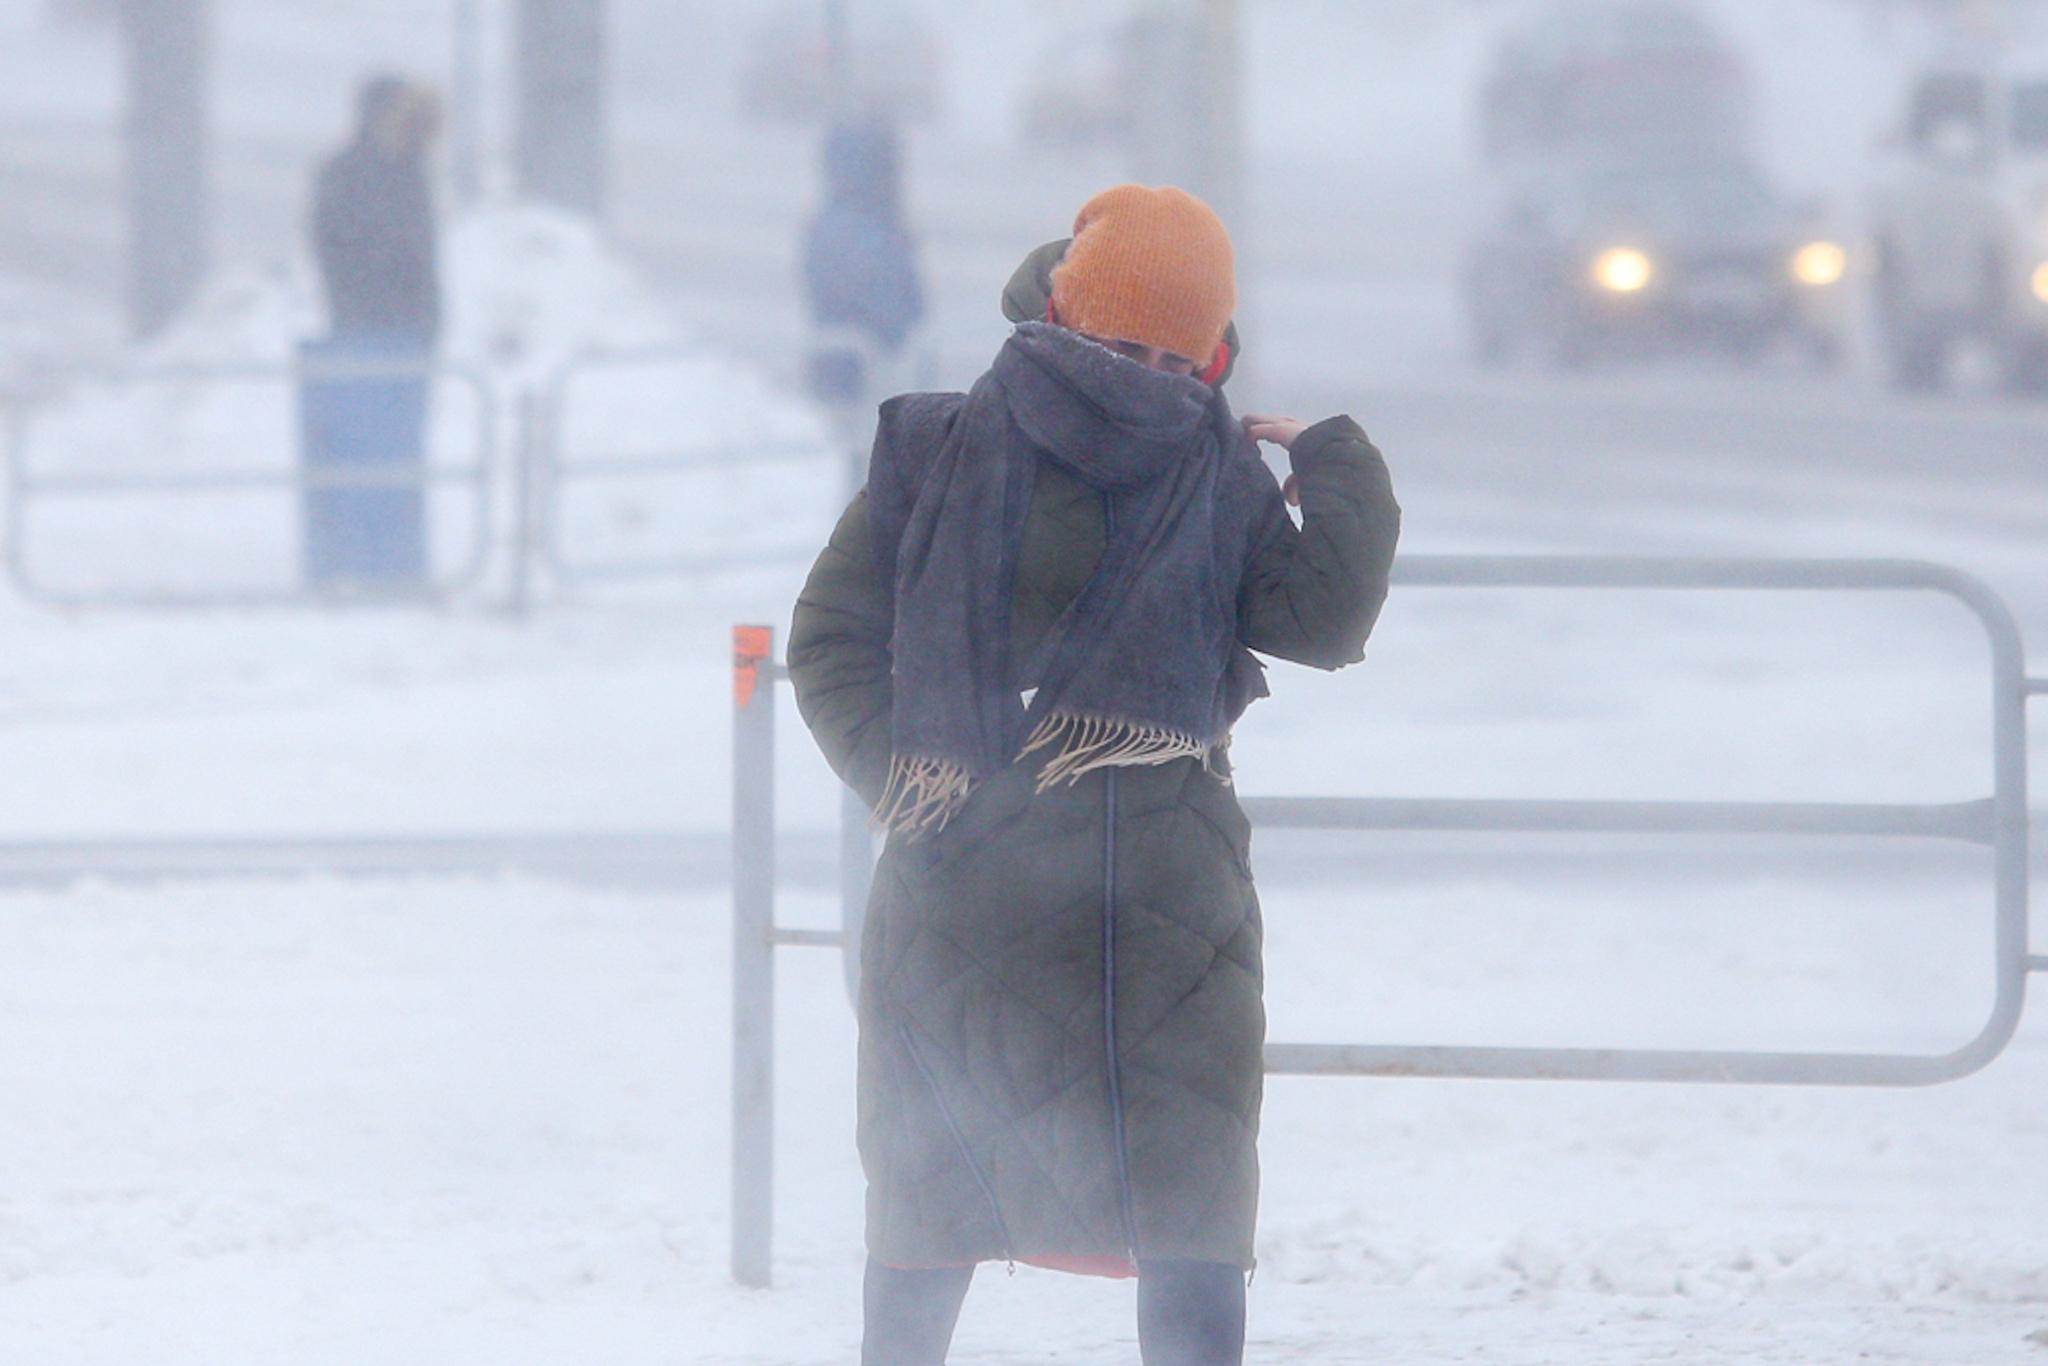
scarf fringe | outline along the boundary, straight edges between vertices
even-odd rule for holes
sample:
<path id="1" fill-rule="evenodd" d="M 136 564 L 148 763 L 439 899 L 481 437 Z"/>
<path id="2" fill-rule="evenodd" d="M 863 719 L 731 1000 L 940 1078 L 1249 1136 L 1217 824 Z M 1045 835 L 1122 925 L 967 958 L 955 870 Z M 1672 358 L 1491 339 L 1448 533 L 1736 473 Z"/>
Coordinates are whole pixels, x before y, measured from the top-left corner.
<path id="1" fill-rule="evenodd" d="M 1156 766 L 1187 758 L 1200 758 L 1206 771 L 1216 773 L 1216 757 L 1223 746 L 1166 728 L 1109 718 L 1063 713 L 1049 716 L 1037 726 L 1019 754 L 1020 759 L 1042 750 L 1053 750 L 1040 770 L 1036 790 L 1041 793 L 1061 782 L 1071 786 L 1089 773 L 1106 768 Z"/>
<path id="2" fill-rule="evenodd" d="M 941 829 L 965 803 L 973 786 L 970 775 L 962 765 L 941 759 L 898 756 L 892 760 L 889 778 L 876 809 L 876 822 L 882 829 L 914 837 Z"/>
<path id="3" fill-rule="evenodd" d="M 1186 758 L 1200 759 L 1206 772 L 1223 778 L 1220 760 L 1230 741 L 1210 742 L 1162 727 L 1064 712 L 1048 717 L 1037 726 L 1018 755 L 1019 760 L 1044 750 L 1052 750 L 1038 773 L 1037 793 L 1062 783 L 1072 786 L 1092 772 L 1108 768 L 1158 766 Z M 943 829 L 969 798 L 975 785 L 964 765 L 942 759 L 898 756 L 892 760 L 889 778 L 876 809 L 876 826 L 914 839 Z"/>

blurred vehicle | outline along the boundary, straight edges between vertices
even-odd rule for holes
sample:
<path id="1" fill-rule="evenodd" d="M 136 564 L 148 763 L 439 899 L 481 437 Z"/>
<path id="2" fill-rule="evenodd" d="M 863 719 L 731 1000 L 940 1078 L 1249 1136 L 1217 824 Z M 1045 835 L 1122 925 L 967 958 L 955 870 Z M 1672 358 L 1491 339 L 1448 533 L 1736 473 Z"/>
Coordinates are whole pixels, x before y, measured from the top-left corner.
<path id="1" fill-rule="evenodd" d="M 1485 364 L 1531 354 L 1553 365 L 1576 365 L 1608 352 L 1715 350 L 1750 359 L 1788 343 L 1821 367 L 1836 364 L 1844 347 L 1847 252 L 1818 228 L 1819 212 L 1791 205 L 1747 162 L 1675 166 L 1660 162 L 1637 164 L 1582 163 L 1530 173 L 1471 247 L 1464 276 L 1465 309 L 1475 354 Z"/>
<path id="2" fill-rule="evenodd" d="M 1569 0 L 1539 9 L 1529 21 L 1509 31 L 1497 47 L 1479 97 L 1478 124 L 1482 155 L 1501 167 L 1568 156 L 1718 160 L 1741 155 L 1748 143 L 1752 84 L 1739 52 L 1692 6 L 1672 0 Z"/>
<path id="3" fill-rule="evenodd" d="M 1871 234 L 1875 250 L 1874 315 L 1891 381 L 1903 389 L 1935 389 L 1945 384 L 1956 344 L 1972 339 L 1993 349 L 2008 387 L 2028 391 L 2048 390 L 2048 50 L 2026 56 L 1929 67 L 1910 80 L 1902 122 L 1870 196 Z"/>
<path id="4" fill-rule="evenodd" d="M 1181 83 L 1159 79 L 1161 73 L 1199 70 L 1203 59 L 1203 24 L 1197 8 L 1175 0 L 1143 0 L 1096 20 L 1094 26 L 1050 34 L 1027 74 L 1018 106 L 1019 132 L 1027 145 L 1056 148 L 1118 143 L 1140 150 L 1198 135 L 1189 109 L 1190 89 Z"/>
<path id="5" fill-rule="evenodd" d="M 1138 88 L 1133 80 L 1129 23 L 1065 34 L 1045 46 L 1033 63 L 1019 100 L 1018 125 L 1022 139 L 1029 146 L 1060 148 L 1119 143 L 1129 135 L 1135 125 Z"/>
<path id="6" fill-rule="evenodd" d="M 844 22 L 844 90 L 836 90 L 831 9 L 823 0 L 775 0 L 753 27 L 738 75 L 740 108 L 748 117 L 764 121 L 815 122 L 847 112 L 881 115 L 899 123 L 927 121 L 937 114 L 942 102 L 942 48 L 935 31 L 920 9 L 897 0 L 847 0 L 838 8 Z"/>

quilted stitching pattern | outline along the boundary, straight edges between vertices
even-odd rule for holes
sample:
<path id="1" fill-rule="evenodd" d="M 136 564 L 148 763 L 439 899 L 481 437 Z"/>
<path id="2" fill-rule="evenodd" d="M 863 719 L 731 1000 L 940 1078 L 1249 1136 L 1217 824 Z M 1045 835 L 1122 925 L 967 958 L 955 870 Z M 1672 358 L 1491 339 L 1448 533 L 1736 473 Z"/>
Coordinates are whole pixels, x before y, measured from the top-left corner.
<path id="1" fill-rule="evenodd" d="M 904 1077 L 887 1079 L 896 1103 L 863 1113 L 863 1144 L 876 1199 L 890 1214 L 870 1228 L 878 1257 L 912 1265 L 1004 1256 L 1120 1255 L 1124 1248 L 1102 1013 L 1102 776 L 1033 798 L 1022 773 L 994 779 L 942 838 L 889 851 L 870 916 L 872 957 L 863 1029 L 882 1039 L 900 1023 L 910 1031 L 964 1139 L 942 1155 L 930 1141 L 936 1102 L 902 1098 Z M 1232 800 L 1191 762 L 1120 773 L 1117 1043 L 1134 1207 L 1143 1254 L 1248 1264 L 1257 1187 L 1256 1142 L 1263 1032 L 1257 904 L 1229 831 L 1184 799 L 1189 783 L 1211 784 L 1201 803 Z M 936 1213 L 915 1184 L 937 1182 L 979 1205 L 972 1220 Z M 1007 1249 L 968 1161 L 992 1187 L 1012 1243 Z M 862 1066 L 892 1066 L 881 1049 Z"/>

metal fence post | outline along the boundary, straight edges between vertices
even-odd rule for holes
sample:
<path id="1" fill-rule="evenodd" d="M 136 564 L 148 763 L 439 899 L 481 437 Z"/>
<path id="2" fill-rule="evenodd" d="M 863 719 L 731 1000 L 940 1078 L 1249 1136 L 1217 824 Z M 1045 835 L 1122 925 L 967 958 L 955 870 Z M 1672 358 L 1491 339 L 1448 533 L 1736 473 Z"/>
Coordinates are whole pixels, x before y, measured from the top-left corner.
<path id="1" fill-rule="evenodd" d="M 404 358 L 300 357 L 290 363 L 154 364 L 142 367 L 91 367 L 68 372 L 67 378 L 78 391 L 99 387 L 132 394 L 150 386 L 184 387 L 251 383 L 282 388 L 289 403 L 307 381 L 416 380 L 434 386 L 446 380 L 470 395 L 476 417 L 474 450 L 467 465 L 436 465 L 427 444 L 418 462 L 381 461 L 346 467 L 308 462 L 301 433 L 268 465 L 170 470 L 157 465 L 116 470 L 67 470 L 61 460 L 35 459 L 36 427 L 72 404 L 41 401 L 35 410 L 13 406 L 7 434 L 5 569 L 21 597 L 54 607 L 221 608 L 293 605 L 362 605 L 447 600 L 482 583 L 492 564 L 503 510 L 498 493 L 502 416 L 498 392 L 483 370 Z M 474 533 L 462 559 L 447 572 L 382 585 L 365 579 L 340 592 L 293 569 L 288 586 L 247 589 L 67 589 L 38 580 L 29 553 L 31 503 L 39 499 L 149 496 L 159 498 L 230 494 L 303 497 L 308 491 L 399 490 L 417 493 L 429 514 L 433 492 L 446 484 L 464 488 L 473 503 Z M 291 513 L 295 528 L 303 523 L 303 510 Z"/>
<path id="2" fill-rule="evenodd" d="M 765 626 L 734 627 L 733 846 L 733 1082 L 731 1271 L 737 1283 L 765 1288 L 771 1281 L 774 1159 L 773 1078 L 774 1048 L 774 698 L 773 630 Z"/>
<path id="3" fill-rule="evenodd" d="M 4 556 L 7 577 L 18 591 L 31 582 L 26 563 L 27 520 L 22 447 L 26 417 L 24 411 L 28 398 L 17 395 L 6 407 L 0 437 L 4 437 L 4 451 L 0 451 L 0 462 L 4 462 L 4 492 L 0 492 L 5 505 L 0 510 L 5 525 L 0 525 L 0 556 Z"/>
<path id="4" fill-rule="evenodd" d="M 542 444 L 553 439 L 553 429 L 546 400 L 532 389 L 522 390 L 518 397 L 518 416 L 515 437 L 510 579 L 508 610 L 513 617 L 524 618 L 531 610 L 533 560 L 539 554 L 535 529 L 537 492 L 535 474 L 539 461 L 545 458 Z"/>

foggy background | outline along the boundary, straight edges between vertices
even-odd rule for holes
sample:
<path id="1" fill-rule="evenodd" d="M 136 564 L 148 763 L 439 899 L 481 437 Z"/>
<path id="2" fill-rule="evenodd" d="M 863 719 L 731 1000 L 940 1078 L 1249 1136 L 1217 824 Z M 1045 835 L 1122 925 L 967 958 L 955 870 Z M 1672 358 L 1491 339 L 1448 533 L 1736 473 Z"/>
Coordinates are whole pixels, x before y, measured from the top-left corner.
<path id="1" fill-rule="evenodd" d="M 1850 255 L 1842 370 L 1816 376 L 1785 360 L 1736 367 L 1709 353 L 1565 376 L 1512 371 L 1507 384 L 1473 366 L 1459 282 L 1482 226 L 1498 214 L 1511 177 L 1479 148 L 1479 92 L 1504 32 L 1544 7 L 1515 0 L 1445 4 L 1303 0 L 1181 7 L 1190 33 L 1226 13 L 1238 71 L 1235 110 L 1198 97 L 1188 80 L 1147 86 L 1142 129 L 1033 137 L 1033 109 L 1097 99 L 1118 85 L 1119 35 L 1133 14 L 1174 15 L 1174 6 L 936 4 L 848 3 L 851 61 L 908 41 L 920 115 L 903 121 L 906 222 L 915 237 L 930 309 L 915 347 L 921 383 L 964 388 L 1004 334 L 992 298 L 1026 248 L 1067 232 L 1074 209 L 1095 189 L 1122 178 L 1185 181 L 1224 200 L 1238 241 L 1246 350 L 1238 406 L 1356 413 L 1398 460 L 1406 493 L 1460 495 L 1410 529 L 1432 548 L 1504 548 L 1492 536 L 1440 539 L 1560 492 L 1575 503 L 1550 515 L 1515 515 L 1515 541 L 1616 549 L 1614 479 L 1657 482 L 1639 511 L 1735 500 L 1743 479 L 1768 470 L 1771 501 L 1813 516 L 1880 503 L 1899 462 L 1877 457 L 1861 428 L 1812 429 L 1841 414 L 1867 419 L 1882 383 L 1869 336 L 1867 203 L 1911 75 L 1958 32 L 1996 29 L 2033 42 L 2033 7 L 1889 0 L 1721 1 L 1700 6 L 1740 54 L 1753 160 Z M 645 296 L 693 336 L 795 388 L 810 335 L 797 275 L 802 226 L 820 202 L 821 108 L 760 110 L 778 70 L 819 64 L 823 5 L 720 7 L 616 0 L 605 11 L 596 223 Z M 491 0 L 387 6 L 211 0 L 206 27 L 206 301 L 255 279 L 307 279 L 303 231 L 312 167 L 348 133 L 353 87 L 368 72 L 391 69 L 439 87 L 450 121 L 435 155 L 444 217 L 517 196 L 514 6 Z M 131 224 L 123 202 L 124 69 L 111 0 L 11 0 L 0 10 L 6 216 L 0 227 L 0 378 L 30 390 L 67 366 L 123 354 Z M 2011 509 L 1983 468 L 2033 420 L 2030 406 L 1978 400 L 1984 368 L 1963 357 L 1961 398 L 1886 414 L 1917 432 L 1898 459 L 1928 461 L 1927 423 L 1962 449 L 1939 464 L 1946 492 Z M 1637 450 L 1700 442 L 1702 423 L 1719 423 L 1712 469 L 1616 451 L 1614 398 L 1651 404 Z M 1158 132 L 1186 111 L 1227 120 L 1236 151 L 1192 148 Z M 1761 538 L 1785 553 L 1832 550 L 1807 527 Z M 1223 156 L 1230 185 L 1202 185 Z M 1588 483 L 1603 488 L 1601 508 L 1578 497 Z M 1825 500 L 1787 485 L 1819 480 Z"/>
<path id="2" fill-rule="evenodd" d="M 1245 204 L 1233 227 L 1244 242 L 1246 303 L 1291 317 L 1341 280 L 1352 303 L 1373 283 L 1374 320 L 1332 305 L 1288 329 L 1317 338 L 1334 377 L 1441 369 L 1458 357 L 1450 288 L 1462 236 L 1491 193 L 1475 144 L 1476 95 L 1496 38 L 1511 21 L 1540 7 L 1509 0 L 1434 5 L 1398 0 L 1262 0 L 1237 8 Z M 816 119 L 748 117 L 749 83 L 824 27 L 803 5 L 707 6 L 614 0 L 607 11 L 608 228 L 702 332 L 769 358 L 793 345 L 803 326 L 794 284 L 796 239 L 816 194 Z M 960 378 L 987 346 L 986 299 L 1027 245 L 1063 234 L 1078 203 L 1108 179 L 1187 167 L 1114 136 L 1050 146 L 1024 143 L 1031 100 L 1095 95 L 1129 6 L 1062 0 L 1028 6 L 850 2 L 855 32 L 913 25 L 930 50 L 931 115 L 910 123 L 906 181 L 937 304 L 936 334 Z M 510 136 L 510 4 L 476 0 L 467 9 L 449 0 L 398 6 L 211 0 L 209 104 L 215 203 L 210 244 L 218 268 L 285 269 L 298 255 L 309 167 L 347 132 L 354 83 L 371 70 L 395 69 L 456 93 L 465 59 L 477 74 L 478 157 L 503 191 Z M 10 0 L 5 8 L 8 241 L 9 359 L 108 347 L 120 339 L 122 78 L 113 0 Z M 1853 212 L 1873 141 L 1894 106 L 1913 47 L 1911 7 L 1837 0 L 1771 5 L 1730 2 L 1707 6 L 1742 45 L 1756 83 L 1760 150 L 1786 182 Z M 31 300 L 42 303 L 34 330 L 21 321 Z"/>
<path id="3" fill-rule="evenodd" d="M 1227 391 L 1237 410 L 1355 416 L 1385 453 L 1404 512 L 1402 552 L 1925 557 L 1975 574 L 2012 607 L 2038 677 L 2048 656 L 2048 400 L 2007 382 L 1984 340 L 1959 340 L 1945 387 L 1901 391 L 1878 328 L 1874 208 L 1897 169 L 1909 85 L 1960 51 L 2048 75 L 2048 15 L 2022 0 L 1698 0 L 1734 56 L 1742 156 L 1766 174 L 1805 239 L 1841 244 L 1828 363 L 1800 342 L 1478 357 L 1468 281 L 1521 184 L 1573 158 L 1489 156 L 1482 105 L 1508 34 L 1554 10 L 1545 0 L 843 0 L 850 78 L 890 91 L 927 316 L 858 403 L 813 402 L 800 244 L 821 199 L 829 5 L 771 0 L 0 0 L 0 394 L 10 437 L 0 635 L 0 997 L 14 1120 L 0 1125 L 0 1358 L 29 1362 L 838 1361 L 857 1338 L 861 1184 L 852 1151 L 852 1028 L 834 955 L 782 956 L 777 1291 L 743 1295 L 726 1274 L 732 624 L 785 624 L 804 571 L 844 501 L 875 401 L 894 387 L 967 387 L 1003 342 L 1002 283 L 1098 189 L 1125 179 L 1186 184 L 1220 206 L 1237 242 L 1243 360 Z M 2038 1010 L 1982 1077 L 1922 1092 L 1277 1081 L 1270 1087 L 1253 1360 L 1835 1361 L 2033 1361 L 2048 1327 L 2048 1052 Z M 1931 842 L 1272 835 L 1258 836 L 1275 1039 L 1946 1052 L 1974 1036 L 1993 994 L 1986 853 Z M 1279 669 L 1232 751 L 1246 794 L 1931 803 L 1981 800 L 1993 781 L 1983 632 L 1935 595 L 1429 592 L 1396 588 L 1364 666 L 1332 677 Z M 428 433 L 435 591 L 397 603 L 304 594 L 298 582 L 292 348 L 325 329 L 305 230 L 315 167 L 349 137 L 358 83 L 381 71 L 435 87 L 445 119 L 430 161 L 448 311 Z M 1129 1360 L 1128 1295 L 1027 1274 L 971 1300 L 956 1360 Z M 776 765 L 785 923 L 831 928 L 838 793 L 783 696 Z M 594 40 L 595 63 L 521 57 L 521 12 Z M 204 100 L 180 105 L 174 54 L 123 40 L 186 41 Z M 2048 204 L 2048 174 L 2025 169 L 2016 214 Z M 594 350 L 652 357 L 573 372 Z M 610 476 L 609 459 L 693 464 Z"/>

